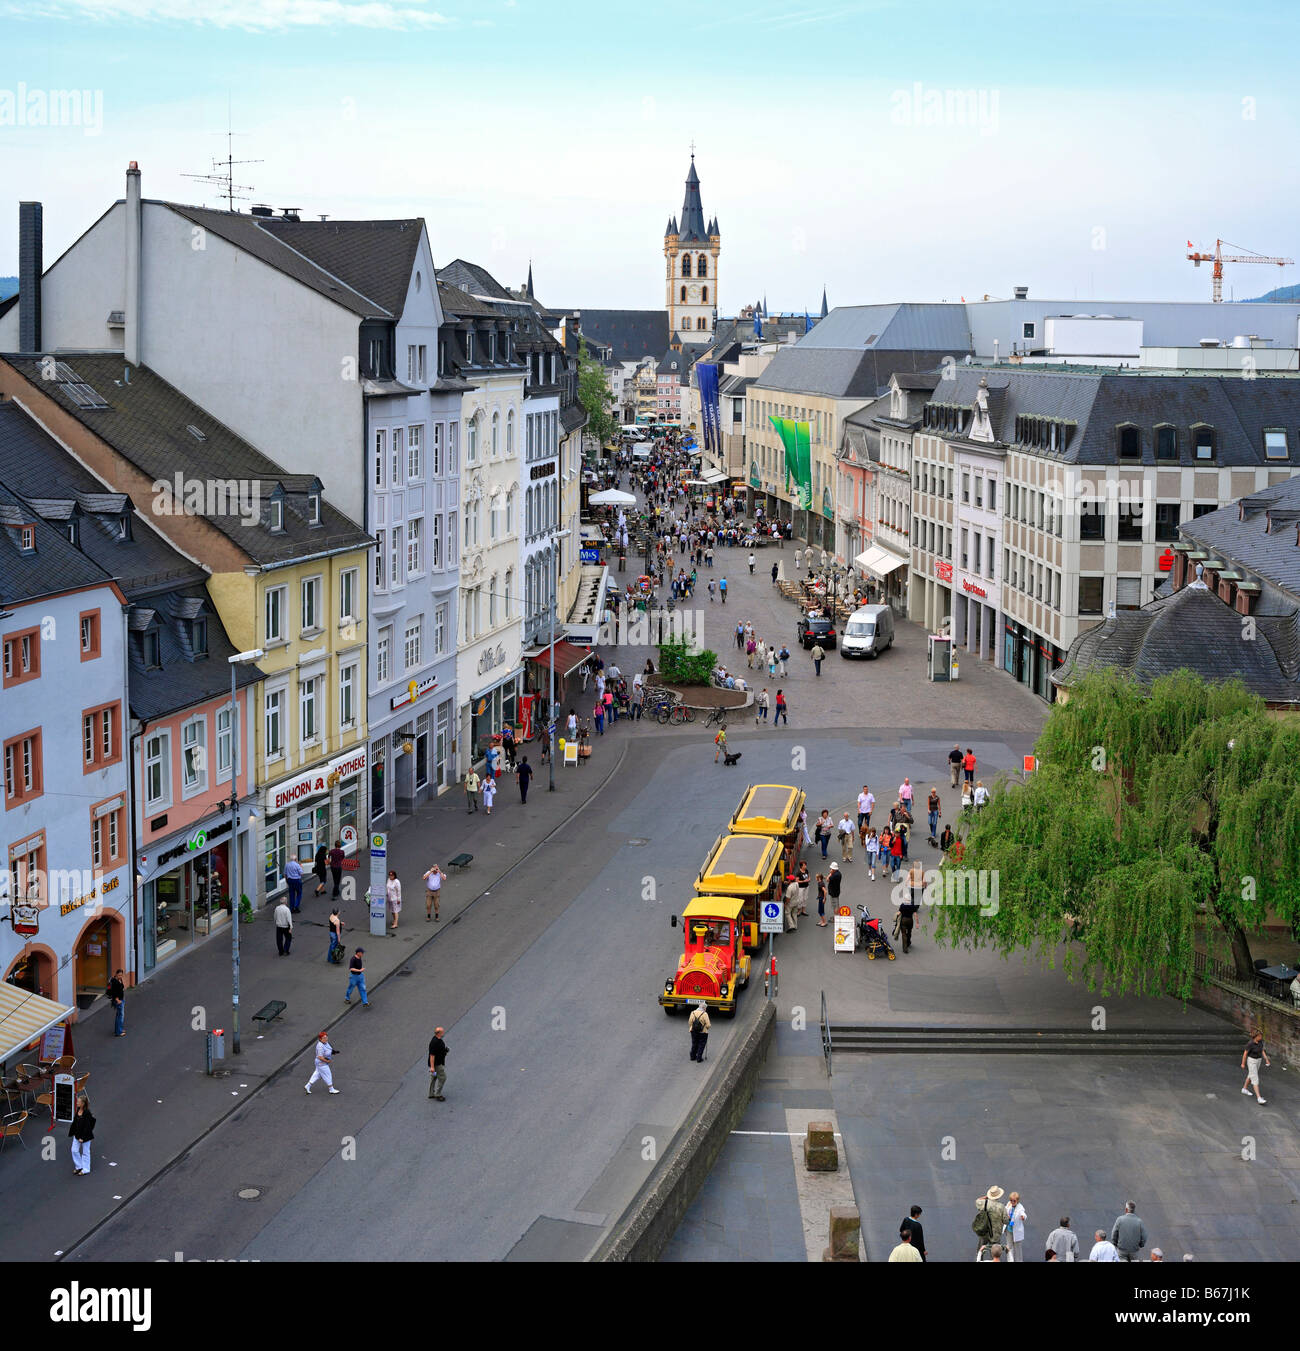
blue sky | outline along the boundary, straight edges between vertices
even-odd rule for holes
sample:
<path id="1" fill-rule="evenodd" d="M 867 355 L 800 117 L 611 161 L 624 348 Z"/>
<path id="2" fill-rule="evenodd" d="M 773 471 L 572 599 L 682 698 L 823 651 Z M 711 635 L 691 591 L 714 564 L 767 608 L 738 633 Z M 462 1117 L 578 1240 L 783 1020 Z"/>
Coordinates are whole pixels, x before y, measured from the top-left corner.
<path id="1" fill-rule="evenodd" d="M 263 160 L 236 173 L 258 200 L 338 217 L 424 215 L 438 262 L 469 256 L 516 285 L 533 261 L 539 294 L 552 305 L 655 307 L 663 303 L 662 227 L 679 206 L 693 138 L 707 215 L 718 215 L 724 239 L 719 287 L 724 311 L 765 293 L 773 310 L 816 304 L 825 283 L 832 303 L 1009 295 L 1016 283 L 1059 299 L 1208 299 L 1209 274 L 1184 260 L 1186 239 L 1211 247 L 1216 235 L 1264 253 L 1300 256 L 1294 155 L 1300 100 L 1287 76 L 1300 22 L 1285 4 L 1262 3 L 1241 23 L 1219 5 L 1090 3 L 930 6 L 886 3 L 602 4 L 491 0 L 0 0 L 6 52 L 0 77 L 0 159 L 11 196 L 0 202 L 0 274 L 16 270 L 16 199 L 44 201 L 48 261 L 120 196 L 127 161 L 141 162 L 146 196 L 217 203 L 211 191 L 182 177 L 223 152 L 228 100 L 233 110 L 236 156 Z M 15 125 L 19 91 L 85 91 L 85 126 Z M 1298 268 L 1229 267 L 1226 286 L 1241 297 L 1300 280 Z"/>

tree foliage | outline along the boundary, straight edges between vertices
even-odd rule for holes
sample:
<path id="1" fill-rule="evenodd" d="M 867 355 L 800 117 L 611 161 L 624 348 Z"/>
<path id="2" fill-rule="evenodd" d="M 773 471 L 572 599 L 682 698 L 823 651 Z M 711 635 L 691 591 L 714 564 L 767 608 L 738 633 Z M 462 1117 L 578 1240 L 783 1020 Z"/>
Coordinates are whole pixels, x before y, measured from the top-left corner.
<path id="1" fill-rule="evenodd" d="M 673 641 L 659 644 L 660 672 L 665 683 L 692 685 L 709 684 L 718 663 L 717 653 L 707 649 L 696 651 L 684 641 Z"/>
<path id="2" fill-rule="evenodd" d="M 1300 918 L 1300 719 L 1272 716 L 1237 682 L 1208 684 L 1186 671 L 1140 686 L 1112 671 L 1093 672 L 1072 690 L 1068 702 L 1055 705 L 1036 748 L 1040 768 L 1023 784 L 1003 778 L 966 833 L 961 867 L 997 873 L 999 891 L 995 916 L 964 906 L 942 906 L 936 933 L 954 946 L 1036 950 L 1052 965 L 1063 936 L 1082 940 L 1066 945 L 1062 961 L 1066 971 L 1108 991 L 1189 996 L 1192 989 L 1195 924 L 1204 912 L 1207 932 L 1230 946 L 1239 973 L 1252 972 L 1249 937 L 1271 914 L 1294 927 Z"/>
<path id="3" fill-rule="evenodd" d="M 618 431 L 618 425 L 611 411 L 613 400 L 603 369 L 590 354 L 585 342 L 580 340 L 578 356 L 578 382 L 577 397 L 587 416 L 587 432 L 598 439 L 601 445 L 613 439 Z"/>

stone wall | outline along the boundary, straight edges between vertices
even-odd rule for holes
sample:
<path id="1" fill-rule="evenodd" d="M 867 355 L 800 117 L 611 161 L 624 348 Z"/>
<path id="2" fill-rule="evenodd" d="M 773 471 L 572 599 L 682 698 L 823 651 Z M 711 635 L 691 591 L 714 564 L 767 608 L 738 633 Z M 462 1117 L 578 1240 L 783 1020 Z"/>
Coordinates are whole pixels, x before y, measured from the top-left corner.
<path id="1" fill-rule="evenodd" d="M 1243 1031 L 1243 1050 L 1247 1036 L 1256 1030 L 1264 1032 L 1265 1047 L 1271 1057 L 1284 1059 L 1292 1068 L 1300 1068 L 1300 1017 L 1293 1006 L 1261 995 L 1253 994 L 1211 975 L 1203 975 L 1196 983 L 1191 1002 L 1229 1020 Z"/>

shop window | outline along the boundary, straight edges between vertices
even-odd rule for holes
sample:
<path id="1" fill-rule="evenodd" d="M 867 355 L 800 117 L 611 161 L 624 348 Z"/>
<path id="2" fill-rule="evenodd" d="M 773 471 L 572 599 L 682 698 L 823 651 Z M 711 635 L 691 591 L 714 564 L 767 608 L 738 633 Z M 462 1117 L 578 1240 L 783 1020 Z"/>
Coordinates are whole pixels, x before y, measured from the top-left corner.
<path id="1" fill-rule="evenodd" d="M 1080 616 L 1101 615 L 1103 607 L 1103 577 L 1079 577 L 1078 594 L 1078 612 Z"/>
<path id="2" fill-rule="evenodd" d="M 354 784 L 340 793 L 339 802 L 339 823 L 340 831 L 349 826 L 357 828 L 358 818 L 359 784 Z"/>
<path id="3" fill-rule="evenodd" d="M 288 826 L 284 815 L 267 818 L 265 836 L 265 872 L 264 877 L 265 891 L 268 896 L 284 888 L 283 870 L 288 860 Z"/>

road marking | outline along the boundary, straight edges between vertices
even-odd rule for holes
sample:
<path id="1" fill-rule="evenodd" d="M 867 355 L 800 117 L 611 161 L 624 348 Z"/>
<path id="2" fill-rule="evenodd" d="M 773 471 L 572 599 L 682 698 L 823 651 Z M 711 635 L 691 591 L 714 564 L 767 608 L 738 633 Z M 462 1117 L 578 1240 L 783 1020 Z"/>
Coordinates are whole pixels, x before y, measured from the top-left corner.
<path id="1" fill-rule="evenodd" d="M 782 1131 L 753 1131 L 734 1130 L 729 1133 L 735 1135 L 790 1137 L 797 1136 L 801 1139 L 807 1131 L 796 1132 Z M 841 1132 L 833 1132 L 837 1138 L 842 1138 Z"/>

